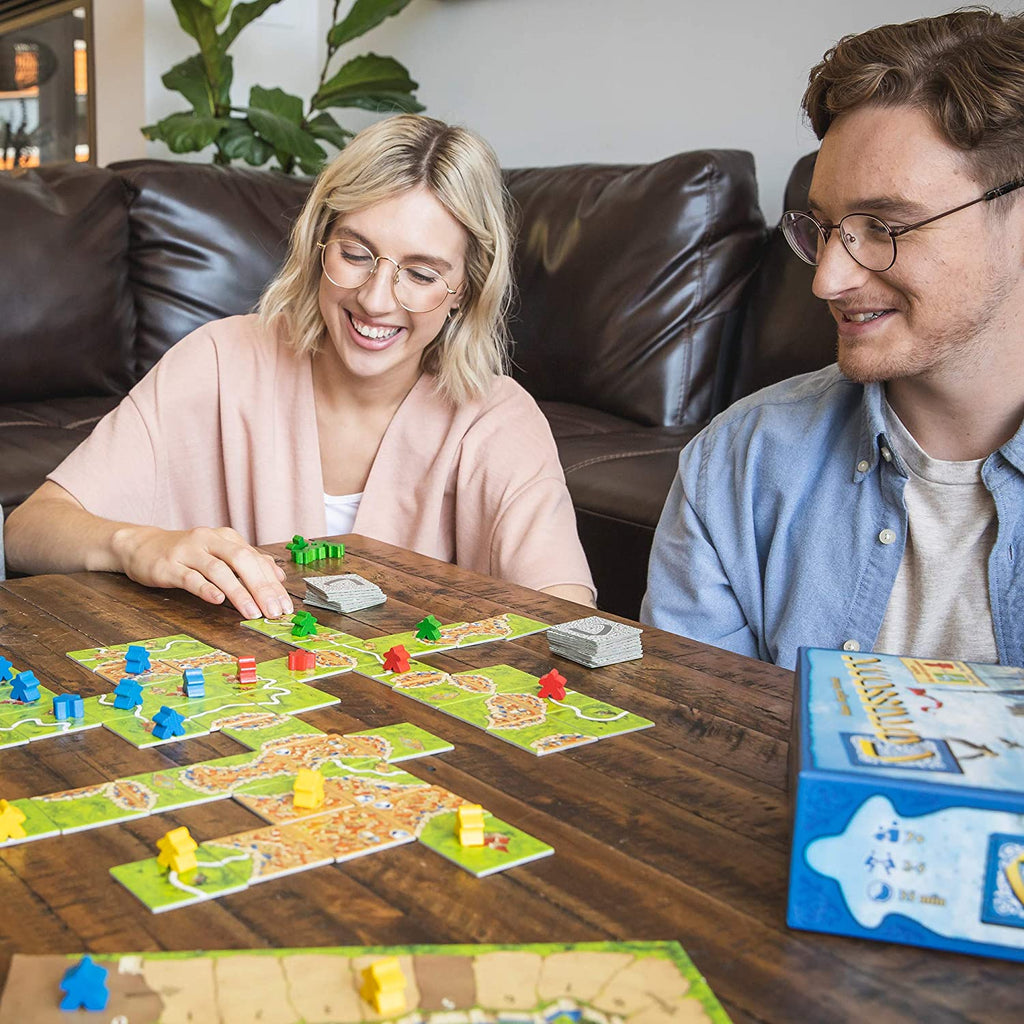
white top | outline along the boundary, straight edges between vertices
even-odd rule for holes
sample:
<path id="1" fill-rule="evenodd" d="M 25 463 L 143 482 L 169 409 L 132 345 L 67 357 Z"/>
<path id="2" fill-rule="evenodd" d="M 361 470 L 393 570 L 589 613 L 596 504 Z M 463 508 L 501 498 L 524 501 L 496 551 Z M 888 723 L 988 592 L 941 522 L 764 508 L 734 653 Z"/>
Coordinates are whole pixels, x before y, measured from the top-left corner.
<path id="1" fill-rule="evenodd" d="M 917 657 L 942 657 L 986 663 L 999 662 L 993 629 L 988 581 L 988 564 L 998 527 L 994 501 L 980 476 L 984 459 L 964 461 L 937 460 L 927 455 L 887 404 L 884 411 L 890 439 L 907 467 L 909 475 L 904 494 L 908 517 L 907 539 L 903 556 L 875 646 L 875 651 Z"/>
<path id="2" fill-rule="evenodd" d="M 353 532 L 353 527 L 360 503 L 363 496 L 362 492 L 354 494 L 342 495 L 330 495 L 325 492 L 323 496 L 325 508 L 326 529 L 324 533 L 328 536 L 344 535 Z"/>

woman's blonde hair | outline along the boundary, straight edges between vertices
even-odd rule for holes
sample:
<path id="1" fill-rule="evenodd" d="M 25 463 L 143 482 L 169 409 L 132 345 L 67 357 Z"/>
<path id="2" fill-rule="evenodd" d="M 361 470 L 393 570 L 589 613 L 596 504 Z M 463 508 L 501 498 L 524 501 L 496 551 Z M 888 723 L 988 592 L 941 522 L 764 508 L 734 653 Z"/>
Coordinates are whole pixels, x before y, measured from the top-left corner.
<path id="1" fill-rule="evenodd" d="M 466 129 L 418 115 L 398 115 L 382 120 L 358 133 L 347 146 L 319 175 L 291 232 L 289 250 L 282 269 L 264 290 L 257 308 L 264 329 L 282 330 L 290 345 L 300 353 L 318 351 L 327 333 L 317 300 L 322 272 L 317 243 L 325 240 L 337 216 L 364 208 L 419 186 L 425 186 L 466 230 L 465 282 L 458 308 L 423 354 L 423 368 L 436 375 L 438 392 L 457 404 L 484 394 L 495 376 L 506 371 L 509 345 L 506 317 L 511 295 L 511 241 L 508 200 L 495 153 L 481 137 Z"/>

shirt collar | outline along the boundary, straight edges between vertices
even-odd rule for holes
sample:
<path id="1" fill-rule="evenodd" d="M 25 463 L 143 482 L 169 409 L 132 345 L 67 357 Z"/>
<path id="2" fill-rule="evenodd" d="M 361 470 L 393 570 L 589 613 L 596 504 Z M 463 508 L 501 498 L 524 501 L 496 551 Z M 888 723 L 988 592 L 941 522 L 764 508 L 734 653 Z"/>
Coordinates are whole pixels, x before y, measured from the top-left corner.
<path id="1" fill-rule="evenodd" d="M 862 427 L 854 476 L 854 481 L 859 482 L 875 470 L 880 457 L 880 452 L 883 447 L 892 452 L 892 462 L 901 476 L 908 476 L 907 471 L 897 452 L 892 450 L 886 434 L 884 383 L 874 382 L 863 385 L 862 408 Z M 1024 475 L 1024 421 L 1015 435 L 998 450 L 1004 458 Z"/>
<path id="2" fill-rule="evenodd" d="M 908 472 L 892 448 L 886 434 L 884 385 L 878 381 L 863 385 L 862 406 L 862 426 L 854 474 L 854 481 L 859 482 L 873 472 L 877 465 L 883 448 L 890 453 L 892 463 L 901 475 L 906 476 Z"/>
<path id="3" fill-rule="evenodd" d="M 1024 474 L 1024 423 L 1023 421 L 1014 436 L 999 449 L 1004 458 L 1020 472 Z"/>

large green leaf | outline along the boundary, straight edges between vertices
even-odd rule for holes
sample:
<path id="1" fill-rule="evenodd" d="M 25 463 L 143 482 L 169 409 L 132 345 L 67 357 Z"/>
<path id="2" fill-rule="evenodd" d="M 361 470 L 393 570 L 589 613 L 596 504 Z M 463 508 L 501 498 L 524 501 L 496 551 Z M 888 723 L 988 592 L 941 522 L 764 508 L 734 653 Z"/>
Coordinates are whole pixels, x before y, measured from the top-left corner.
<path id="1" fill-rule="evenodd" d="M 232 9 L 229 23 L 220 36 L 220 47 L 222 52 L 226 51 L 243 28 L 264 13 L 267 9 L 281 0 L 254 0 L 254 2 L 240 3 Z"/>
<path id="2" fill-rule="evenodd" d="M 216 43 L 216 24 L 213 13 L 203 0 L 172 0 L 172 5 L 175 11 L 182 29 L 200 44 L 201 50 Z"/>
<path id="3" fill-rule="evenodd" d="M 332 103 L 332 106 L 354 107 L 380 113 L 417 113 L 427 109 L 418 102 L 412 94 L 404 92 L 383 91 L 370 93 L 360 97 L 353 97 L 339 103 Z"/>
<path id="4" fill-rule="evenodd" d="M 322 161 L 326 159 L 326 153 L 311 134 L 292 122 L 273 113 L 259 108 L 251 107 L 246 110 L 249 120 L 256 132 L 277 150 L 293 155 L 304 161 Z"/>
<path id="5" fill-rule="evenodd" d="M 200 0 L 171 0 L 182 28 L 198 42 L 207 80 L 216 103 L 223 106 L 228 106 L 232 71 L 230 58 L 223 54 L 216 29 L 215 12 L 211 10 Z"/>
<path id="6" fill-rule="evenodd" d="M 222 153 L 230 159 L 241 159 L 253 166 L 261 166 L 274 156 L 273 147 L 255 134 L 251 126 L 245 120 L 231 119 L 230 125 L 217 137 L 217 144 Z"/>
<path id="7" fill-rule="evenodd" d="M 213 100 L 205 73 L 205 66 L 200 55 L 196 54 L 173 67 L 162 76 L 161 80 L 165 87 L 181 94 L 189 101 L 198 115 L 213 115 Z"/>
<path id="8" fill-rule="evenodd" d="M 332 106 L 362 106 L 361 101 L 377 95 L 389 95 L 413 92 L 419 85 L 410 78 L 408 71 L 402 64 L 390 57 L 382 57 L 372 53 L 351 59 L 330 79 L 324 83 L 312 99 L 311 104 L 316 110 Z"/>
<path id="9" fill-rule="evenodd" d="M 332 27 L 328 34 L 328 43 L 332 48 L 337 48 L 362 35 L 382 22 L 387 18 L 399 14 L 411 0 L 356 0 L 347 16 L 340 22 Z"/>
<path id="10" fill-rule="evenodd" d="M 148 139 L 164 141 L 172 151 L 178 153 L 198 151 L 213 143 L 222 129 L 229 125 L 229 119 L 204 116 L 197 116 L 191 112 L 183 112 L 170 115 L 153 125 L 146 126 L 141 130 Z"/>
<path id="11" fill-rule="evenodd" d="M 266 89 L 260 86 L 253 86 L 250 92 L 250 107 L 258 108 L 272 113 L 296 125 L 301 125 L 303 116 L 303 104 L 301 98 L 287 93 L 280 88 Z"/>
<path id="12" fill-rule="evenodd" d="M 284 93 L 281 89 L 267 90 L 257 86 L 252 89 L 250 95 L 250 105 L 246 110 L 247 119 L 258 134 L 280 152 L 310 163 L 321 162 L 326 159 L 326 153 L 316 141 L 313 135 L 302 127 L 302 102 L 300 98 Z"/>
<path id="13" fill-rule="evenodd" d="M 334 118 L 327 112 L 322 112 L 316 117 L 309 121 L 307 127 L 311 134 L 330 143 L 339 149 L 343 149 L 354 133 L 340 126 Z"/>

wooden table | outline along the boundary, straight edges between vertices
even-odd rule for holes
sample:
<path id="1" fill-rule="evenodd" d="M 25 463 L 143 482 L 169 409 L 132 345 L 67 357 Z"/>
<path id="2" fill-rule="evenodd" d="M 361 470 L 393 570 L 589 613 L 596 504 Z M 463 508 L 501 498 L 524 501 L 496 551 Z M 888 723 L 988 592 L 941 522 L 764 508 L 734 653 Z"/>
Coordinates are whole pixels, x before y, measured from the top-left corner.
<path id="1" fill-rule="evenodd" d="M 302 717 L 324 729 L 343 732 L 410 720 L 456 744 L 452 753 L 407 763 L 411 772 L 459 793 L 555 847 L 555 856 L 480 881 L 417 844 L 288 877 L 197 906 L 153 916 L 107 874 L 111 866 L 150 856 L 162 832 L 183 823 L 202 838 L 256 827 L 259 821 L 231 800 L 9 848 L 0 853 L 0 981 L 14 953 L 428 943 L 679 939 L 736 1021 L 1019 1021 L 1024 1019 L 1024 971 L 1012 963 L 788 930 L 785 921 L 789 835 L 786 763 L 792 684 L 791 673 L 655 630 L 646 630 L 644 660 L 592 671 L 551 656 L 543 635 L 436 656 L 431 662 L 453 670 L 503 661 L 539 676 L 554 664 L 580 689 L 656 721 L 653 729 L 539 759 L 361 676 L 343 675 L 316 684 L 342 698 L 340 704 Z M 110 688 L 66 659 L 66 651 L 184 632 L 233 653 L 280 658 L 281 644 L 239 628 L 240 615 L 177 592 L 144 589 L 114 574 L 85 573 L 14 580 L 0 585 L 0 654 L 34 669 L 42 682 L 93 694 Z M 514 610 L 553 623 L 581 616 L 580 607 L 360 537 L 349 537 L 345 568 L 379 582 L 389 601 L 344 620 L 316 613 L 365 638 L 407 630 L 427 611 L 448 623 Z M 220 733 L 140 751 L 102 728 L 0 751 L 0 797 L 32 796 L 234 753 L 242 748 Z M 289 564 L 291 593 L 301 597 L 305 571 Z M 287 565 L 283 546 L 270 549 Z"/>

